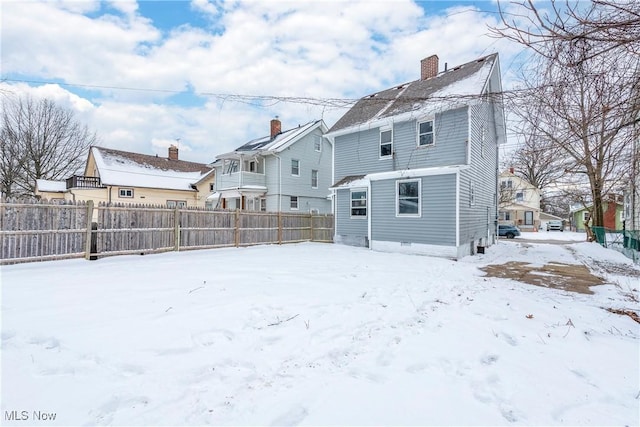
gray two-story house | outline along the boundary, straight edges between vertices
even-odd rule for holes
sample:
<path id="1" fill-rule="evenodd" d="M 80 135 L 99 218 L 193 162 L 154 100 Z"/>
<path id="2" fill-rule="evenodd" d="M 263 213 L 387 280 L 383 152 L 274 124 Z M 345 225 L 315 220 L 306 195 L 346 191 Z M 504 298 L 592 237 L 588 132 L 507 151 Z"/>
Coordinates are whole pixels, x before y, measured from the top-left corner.
<path id="1" fill-rule="evenodd" d="M 280 119 L 276 118 L 270 121 L 270 135 L 247 142 L 230 153 L 219 155 L 213 165 L 216 170 L 216 183 L 215 202 L 211 205 L 226 209 L 236 209 L 254 211 L 292 211 L 326 213 L 331 213 L 330 187 L 332 182 L 332 145 L 322 136 L 328 129 L 322 120 L 313 121 L 282 132 Z"/>
<path id="2" fill-rule="evenodd" d="M 375 250 L 408 252 L 442 256 L 456 259 L 495 243 L 498 208 L 498 147 L 506 138 L 504 113 L 500 95 L 502 90 L 498 54 L 493 54 L 474 61 L 439 72 L 438 57 L 434 55 L 421 61 L 421 79 L 363 97 L 324 135 L 334 146 L 334 180 L 335 242 L 369 247 Z"/>

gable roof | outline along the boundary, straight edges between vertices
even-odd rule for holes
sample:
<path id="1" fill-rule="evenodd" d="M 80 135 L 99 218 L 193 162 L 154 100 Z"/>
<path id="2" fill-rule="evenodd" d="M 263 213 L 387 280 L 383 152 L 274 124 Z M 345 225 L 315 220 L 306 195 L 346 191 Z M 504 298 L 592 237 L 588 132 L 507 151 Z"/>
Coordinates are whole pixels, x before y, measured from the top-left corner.
<path id="1" fill-rule="evenodd" d="M 205 164 L 178 160 L 172 160 L 167 158 L 104 148 L 93 146 L 91 151 L 103 185 L 112 185 L 137 187 L 171 189 L 176 190 L 195 190 L 192 186 L 213 173 L 213 169 Z"/>
<path id="2" fill-rule="evenodd" d="M 239 147 L 232 152 L 219 155 L 217 159 L 232 157 L 239 154 L 255 154 L 259 152 L 264 154 L 273 153 L 277 153 L 285 149 L 301 138 L 309 133 L 316 128 L 320 127 L 323 133 L 326 131 L 326 126 L 321 118 L 320 120 L 311 121 L 303 125 L 281 132 L 273 138 L 269 135 L 252 140 Z"/>
<path id="3" fill-rule="evenodd" d="M 354 127 L 393 117 L 402 116 L 409 118 L 422 113 L 426 114 L 466 103 L 484 92 L 498 58 L 498 54 L 491 54 L 440 73 L 432 78 L 410 82 L 363 97 L 329 129 L 329 134 L 338 133 Z"/>

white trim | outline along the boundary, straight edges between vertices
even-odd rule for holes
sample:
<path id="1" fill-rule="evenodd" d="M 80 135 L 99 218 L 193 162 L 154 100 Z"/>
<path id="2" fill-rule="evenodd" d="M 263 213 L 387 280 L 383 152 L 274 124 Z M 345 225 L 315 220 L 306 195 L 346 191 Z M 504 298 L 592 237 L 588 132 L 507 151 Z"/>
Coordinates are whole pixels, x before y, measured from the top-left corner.
<path id="1" fill-rule="evenodd" d="M 426 255 L 440 257 L 455 259 L 458 257 L 458 249 L 454 246 L 433 245 L 420 243 L 404 242 L 374 241 L 370 240 L 370 246 L 372 250 L 386 252 Z"/>
<path id="2" fill-rule="evenodd" d="M 366 187 L 360 187 L 358 188 L 351 188 L 349 192 L 349 215 L 350 219 L 361 220 L 368 219 L 369 215 L 369 197 L 370 193 Z M 352 208 L 353 210 L 352 201 L 353 201 L 352 194 L 355 192 L 362 192 L 363 190 L 366 194 L 365 203 L 366 201 L 365 210 L 366 214 L 364 216 L 352 215 Z"/>
<path id="3" fill-rule="evenodd" d="M 381 127 L 379 130 L 379 134 L 378 155 L 379 160 L 387 160 L 393 158 L 394 148 L 394 137 L 393 126 L 387 127 Z M 391 138 L 390 143 L 385 143 L 385 145 L 390 144 L 391 146 L 391 151 L 389 155 L 382 156 L 381 152 L 382 140 L 382 133 L 389 132 L 391 133 Z"/>
<path id="4" fill-rule="evenodd" d="M 467 113 L 468 117 L 467 116 L 468 128 L 467 142 L 466 164 L 469 165 L 471 164 L 471 160 L 472 152 L 471 148 L 472 142 L 472 118 L 471 109 L 470 105 L 467 109 Z"/>
<path id="5" fill-rule="evenodd" d="M 372 196 L 371 185 L 371 181 L 367 180 L 367 193 L 368 197 L 367 201 L 368 205 L 367 226 L 367 240 L 369 243 L 369 247 L 371 250 L 372 224 L 372 216 L 370 213 L 370 209 L 372 206 L 371 198 Z"/>
<path id="6" fill-rule="evenodd" d="M 421 190 L 422 178 L 413 178 L 411 179 L 404 179 L 395 181 L 395 211 L 396 217 L 401 218 L 422 218 L 422 209 L 422 195 Z M 399 203 L 400 199 L 399 194 L 399 185 L 403 183 L 408 183 L 411 182 L 418 182 L 418 200 L 417 213 L 400 213 L 399 208 L 400 207 Z"/>
<path id="7" fill-rule="evenodd" d="M 392 179 L 404 179 L 436 175 L 456 174 L 463 170 L 470 168 L 465 165 L 458 165 L 456 166 L 451 166 L 437 167 L 413 169 L 408 169 L 395 171 L 375 173 L 366 175 L 365 178 L 374 181 Z"/>
<path id="8" fill-rule="evenodd" d="M 456 198 L 455 196 L 456 202 L 455 212 L 456 236 L 456 247 L 459 247 L 460 243 L 460 174 L 456 172 Z"/>
<path id="9" fill-rule="evenodd" d="M 416 147 L 421 148 L 432 147 L 436 146 L 435 129 L 436 131 L 435 116 L 426 116 L 416 120 Z M 428 144 L 420 145 L 420 125 L 428 122 L 432 122 L 432 128 L 431 132 L 432 136 L 432 143 Z"/>
<path id="10" fill-rule="evenodd" d="M 295 211 L 299 210 L 300 200 L 299 201 L 299 196 L 288 196 L 290 197 L 290 201 L 289 206 L 290 210 L 295 210 Z M 296 208 L 292 207 L 292 199 L 295 198 L 296 200 Z"/>

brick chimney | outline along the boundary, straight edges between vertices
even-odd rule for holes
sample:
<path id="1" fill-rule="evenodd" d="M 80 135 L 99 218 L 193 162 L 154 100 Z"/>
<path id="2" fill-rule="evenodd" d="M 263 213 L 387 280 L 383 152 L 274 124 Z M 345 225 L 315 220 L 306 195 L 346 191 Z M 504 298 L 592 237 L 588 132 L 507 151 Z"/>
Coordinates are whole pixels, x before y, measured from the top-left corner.
<path id="1" fill-rule="evenodd" d="M 514 174 L 515 170 L 514 167 L 510 167 L 509 170 L 510 173 L 513 174 Z"/>
<path id="2" fill-rule="evenodd" d="M 275 117 L 275 118 L 271 120 L 270 125 L 270 135 L 271 139 L 275 138 L 277 135 L 281 133 L 281 122 L 278 118 L 278 116 Z"/>
<path id="3" fill-rule="evenodd" d="M 172 145 L 169 146 L 168 151 L 168 156 L 169 160 L 178 160 L 178 147 L 172 144 Z"/>
<path id="4" fill-rule="evenodd" d="M 434 77 L 438 74 L 438 55 L 431 55 L 421 61 L 421 80 L 425 80 L 429 78 Z"/>

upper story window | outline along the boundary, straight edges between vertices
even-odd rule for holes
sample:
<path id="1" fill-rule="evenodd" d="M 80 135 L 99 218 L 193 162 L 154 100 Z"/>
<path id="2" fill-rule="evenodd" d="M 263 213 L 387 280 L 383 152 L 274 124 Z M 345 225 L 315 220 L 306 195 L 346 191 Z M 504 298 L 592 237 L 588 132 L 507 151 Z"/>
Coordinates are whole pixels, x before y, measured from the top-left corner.
<path id="1" fill-rule="evenodd" d="M 299 160 L 295 159 L 292 159 L 291 162 L 291 175 L 295 176 L 299 176 L 300 173 Z"/>
<path id="2" fill-rule="evenodd" d="M 314 149 L 316 152 L 320 152 L 322 148 L 322 136 L 317 135 L 315 136 L 314 137 Z"/>
<path id="3" fill-rule="evenodd" d="M 249 172 L 256 173 L 264 173 L 263 171 L 262 162 L 258 159 L 254 159 L 250 160 L 246 160 L 244 163 L 244 170 Z"/>
<path id="4" fill-rule="evenodd" d="M 396 194 L 397 198 L 396 211 L 397 216 L 410 216 L 419 217 L 421 210 L 421 201 L 420 192 L 421 182 L 418 178 L 413 180 L 404 180 L 396 182 L 397 189 Z"/>
<path id="5" fill-rule="evenodd" d="M 430 146 L 434 144 L 434 121 L 429 119 L 428 121 L 418 122 L 418 146 Z"/>
<path id="6" fill-rule="evenodd" d="M 351 202 L 350 217 L 367 217 L 367 190 L 352 190 L 350 198 L 351 198 Z"/>
<path id="7" fill-rule="evenodd" d="M 318 188 L 318 170 L 312 170 L 311 173 L 311 187 L 314 188 Z"/>
<path id="8" fill-rule="evenodd" d="M 387 158 L 392 156 L 393 151 L 392 130 L 388 129 L 389 130 L 381 130 L 380 135 L 380 158 Z"/>
<path id="9" fill-rule="evenodd" d="M 515 198 L 517 202 L 522 202 L 524 201 L 525 193 L 524 191 L 520 191 L 516 192 Z"/>
<path id="10" fill-rule="evenodd" d="M 239 163 L 238 160 L 234 159 L 228 159 L 224 161 L 224 172 L 222 173 L 229 174 L 237 172 L 238 172 Z"/>
<path id="11" fill-rule="evenodd" d="M 209 186 L 209 188 L 210 192 L 214 192 L 215 190 L 215 182 L 211 182 Z"/>
<path id="12" fill-rule="evenodd" d="M 134 196 L 134 190 L 131 188 L 119 188 L 119 197 L 122 198 L 133 198 Z"/>

